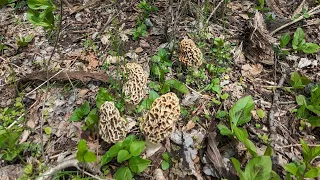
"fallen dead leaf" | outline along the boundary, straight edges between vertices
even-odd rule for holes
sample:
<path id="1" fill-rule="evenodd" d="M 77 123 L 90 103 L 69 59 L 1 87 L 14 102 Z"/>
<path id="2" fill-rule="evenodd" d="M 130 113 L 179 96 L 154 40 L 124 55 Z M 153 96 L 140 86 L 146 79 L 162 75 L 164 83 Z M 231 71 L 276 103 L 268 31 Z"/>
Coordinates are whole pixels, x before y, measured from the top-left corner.
<path id="1" fill-rule="evenodd" d="M 79 96 L 80 98 L 84 96 L 89 90 L 87 89 L 81 89 L 78 94 L 78 98 Z"/>
<path id="2" fill-rule="evenodd" d="M 143 52 L 143 49 L 141 47 L 137 47 L 139 48 L 135 49 L 135 53 L 139 53 Z"/>
<path id="3" fill-rule="evenodd" d="M 88 69 L 95 69 L 98 65 L 99 67 L 99 60 L 98 62 L 97 58 L 93 52 L 90 52 L 88 56 L 87 55 L 87 59 L 89 62 Z"/>
<path id="4" fill-rule="evenodd" d="M 182 130 L 187 131 L 195 127 L 195 123 L 191 120 L 187 123 L 187 125 L 182 128 L 184 129 Z"/>
<path id="5" fill-rule="evenodd" d="M 253 65 L 247 64 L 244 65 L 240 68 L 242 68 L 241 72 L 242 76 L 255 76 L 259 74 L 263 71 L 263 66 L 260 64 L 255 64 Z"/>

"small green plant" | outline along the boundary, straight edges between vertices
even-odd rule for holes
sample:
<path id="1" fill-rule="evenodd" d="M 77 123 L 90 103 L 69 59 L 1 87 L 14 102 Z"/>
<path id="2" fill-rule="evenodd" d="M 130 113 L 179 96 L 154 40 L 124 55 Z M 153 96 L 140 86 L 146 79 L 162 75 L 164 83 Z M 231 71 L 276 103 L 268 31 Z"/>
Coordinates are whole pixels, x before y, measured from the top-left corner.
<path id="1" fill-rule="evenodd" d="M 161 166 L 162 170 L 166 170 L 169 169 L 171 162 L 170 154 L 167 152 L 163 153 L 162 155 L 163 161 L 162 159 Z"/>
<path id="2" fill-rule="evenodd" d="M 308 9 L 303 8 L 302 9 L 301 13 L 297 14 L 292 18 L 290 19 L 293 20 L 294 20 L 300 17 L 300 16 L 304 16 L 302 17 L 306 19 L 310 17 L 310 15 L 307 10 Z"/>
<path id="3" fill-rule="evenodd" d="M 252 141 L 248 139 L 248 134 L 247 132 L 244 128 L 238 127 L 250 121 L 251 119 L 251 112 L 254 108 L 254 103 L 251 96 L 246 96 L 246 97 L 239 99 L 232 107 L 229 112 L 229 118 L 231 130 L 227 127 L 225 125 L 219 124 L 218 127 L 219 130 L 222 135 L 232 136 L 236 136 L 238 140 L 242 142 L 248 150 L 253 157 L 257 157 L 257 153 L 256 148 Z"/>
<path id="4" fill-rule="evenodd" d="M 253 9 L 260 11 L 266 11 L 270 9 L 266 7 L 265 6 L 265 1 L 263 0 L 258 0 L 259 5 L 258 5 Z"/>
<path id="5" fill-rule="evenodd" d="M 148 110 L 152 109 L 151 108 L 151 106 L 154 100 L 159 97 L 158 93 L 156 91 L 152 90 L 149 93 L 149 94 L 148 98 L 144 99 L 143 100 L 140 104 L 140 105 L 137 106 L 136 110 L 137 112 L 141 112 L 143 109 Z"/>
<path id="6" fill-rule="evenodd" d="M 52 30 L 55 28 L 55 18 L 53 13 L 56 9 L 56 7 L 53 2 L 52 0 L 28 0 L 27 2 L 29 9 L 27 13 L 27 19 L 33 24 L 37 26 L 41 26 L 45 28 L 45 29 Z"/>
<path id="7" fill-rule="evenodd" d="M 135 173 L 140 173 L 142 172 L 150 165 L 151 161 L 147 159 L 144 159 L 140 157 L 145 148 L 145 142 L 143 141 L 137 140 L 135 135 L 129 135 L 125 140 L 118 142 L 112 146 L 110 148 L 103 156 L 101 160 L 101 167 L 105 166 L 114 159 L 116 159 L 118 163 L 122 164 L 122 168 L 121 166 L 114 175 L 115 180 L 132 180 L 134 172 Z"/>
<path id="8" fill-rule="evenodd" d="M 137 28 L 134 28 L 133 31 L 133 40 L 137 40 L 140 37 L 145 37 L 147 34 L 147 25 L 145 24 L 145 20 L 148 18 L 151 13 L 157 10 L 157 8 L 149 4 L 146 0 L 142 0 L 138 5 L 137 7 L 142 11 L 142 13 L 141 17 L 138 17 L 136 25 Z"/>
<path id="9" fill-rule="evenodd" d="M 19 36 L 16 41 L 19 47 L 23 48 L 24 47 L 25 47 L 33 40 L 34 36 L 33 34 L 29 34 L 31 35 L 23 36 Z"/>
<path id="10" fill-rule="evenodd" d="M 311 162 L 318 156 L 320 155 L 320 146 L 317 146 L 313 148 L 308 147 L 308 145 L 301 138 L 300 141 L 302 146 L 302 150 L 303 160 L 290 163 L 284 165 L 284 169 L 285 169 L 287 173 L 286 176 L 286 180 L 292 180 L 294 176 L 296 180 L 301 180 L 305 178 L 316 178 L 320 176 L 320 167 L 316 167 L 312 166 Z"/>
<path id="11" fill-rule="evenodd" d="M 300 95 L 296 96 L 296 101 L 299 106 L 299 107 L 297 110 L 297 117 L 300 119 L 307 119 L 307 123 L 308 122 L 314 127 L 320 127 L 320 85 L 316 85 L 318 86 L 314 86 L 311 90 L 311 96 L 310 98 L 306 98 L 304 95 Z"/>
<path id="12" fill-rule="evenodd" d="M 86 140 L 82 139 L 81 139 L 78 144 L 78 150 L 76 155 L 76 159 L 80 162 L 95 162 L 97 158 L 96 157 L 95 153 L 91 151 L 89 151 L 86 143 Z"/>
<path id="13" fill-rule="evenodd" d="M 295 89 L 302 89 L 307 85 L 312 82 L 311 81 L 311 80 L 305 76 L 303 74 L 302 76 L 297 72 L 293 72 L 291 75 L 290 79 L 290 83 L 294 90 Z"/>
<path id="14" fill-rule="evenodd" d="M 19 129 L 7 130 L 2 127 L 4 126 L 0 126 L 0 159 L 2 159 L 6 161 L 12 161 L 16 159 L 23 150 L 24 148 L 23 144 L 19 144 L 19 142 L 18 141 L 21 134 L 22 129 Z"/>
<path id="15" fill-rule="evenodd" d="M 78 121 L 82 120 L 85 116 L 89 114 L 90 110 L 90 106 L 87 100 L 84 104 L 79 107 L 75 109 L 71 116 L 69 120 L 72 121 Z"/>
<path id="16" fill-rule="evenodd" d="M 19 118 L 25 112 L 25 108 L 23 103 L 22 101 L 22 97 L 17 97 L 15 100 L 15 104 L 14 102 L 13 106 L 2 108 L 0 108 L 0 125 L 4 127 L 8 127 L 10 124 L 14 122 L 14 120 Z M 22 122 L 24 121 L 24 117 L 21 117 L 20 120 Z"/>
<path id="17" fill-rule="evenodd" d="M 220 79 L 218 78 L 216 78 L 212 80 L 210 84 L 208 84 L 204 90 L 205 91 L 209 91 L 216 94 L 216 98 L 212 98 L 212 100 L 215 104 L 220 105 L 221 103 L 220 99 L 222 100 L 226 100 L 229 96 L 229 94 L 227 93 L 222 94 L 220 85 L 219 82 L 220 84 Z"/>
<path id="18" fill-rule="evenodd" d="M 318 44 L 312 43 L 307 43 L 305 40 L 304 33 L 302 29 L 302 28 L 299 27 L 294 34 L 294 36 L 292 42 L 292 48 L 296 51 L 303 51 L 305 53 L 309 54 L 316 53 L 320 48 L 320 46 Z"/>

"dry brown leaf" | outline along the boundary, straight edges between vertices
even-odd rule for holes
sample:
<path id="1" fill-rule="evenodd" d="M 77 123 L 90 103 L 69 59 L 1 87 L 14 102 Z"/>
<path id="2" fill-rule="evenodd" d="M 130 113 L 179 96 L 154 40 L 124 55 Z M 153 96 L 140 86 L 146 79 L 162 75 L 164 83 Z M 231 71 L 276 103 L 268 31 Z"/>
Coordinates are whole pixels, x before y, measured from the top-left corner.
<path id="1" fill-rule="evenodd" d="M 81 89 L 80 91 L 79 89 L 78 97 L 82 97 L 90 90 L 86 89 Z"/>
<path id="2" fill-rule="evenodd" d="M 195 123 L 191 120 L 187 123 L 187 125 L 182 128 L 184 129 L 182 130 L 187 131 L 195 127 Z"/>
<path id="3" fill-rule="evenodd" d="M 255 76 L 259 74 L 263 71 L 263 66 L 260 64 L 256 64 L 252 65 L 248 64 L 246 64 L 242 66 L 242 71 L 241 69 L 242 76 Z"/>
<path id="4" fill-rule="evenodd" d="M 93 52 L 92 53 L 91 51 L 87 57 L 88 63 L 89 61 L 88 69 L 95 69 L 98 65 L 99 67 L 99 60 L 98 62 L 97 58 Z"/>
<path id="5" fill-rule="evenodd" d="M 143 52 L 143 49 L 140 47 L 139 47 L 135 49 L 135 53 L 139 53 Z"/>

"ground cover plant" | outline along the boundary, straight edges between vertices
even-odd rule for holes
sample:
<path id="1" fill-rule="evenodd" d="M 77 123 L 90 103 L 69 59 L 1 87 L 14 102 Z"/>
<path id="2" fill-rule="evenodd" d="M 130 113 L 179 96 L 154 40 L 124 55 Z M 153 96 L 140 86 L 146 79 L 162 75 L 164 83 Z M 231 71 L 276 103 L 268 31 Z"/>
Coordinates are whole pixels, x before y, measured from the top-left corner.
<path id="1" fill-rule="evenodd" d="M 319 22 L 320 6 L 319 1 L 264 1 L 220 0 L 216 1 L 174 0 L 81 1 L 61 0 L 1 0 L 0 9 L 0 179 L 112 179 L 121 180 L 144 179 L 241 179 L 245 180 L 266 179 L 316 179 L 320 177 L 320 35 Z"/>

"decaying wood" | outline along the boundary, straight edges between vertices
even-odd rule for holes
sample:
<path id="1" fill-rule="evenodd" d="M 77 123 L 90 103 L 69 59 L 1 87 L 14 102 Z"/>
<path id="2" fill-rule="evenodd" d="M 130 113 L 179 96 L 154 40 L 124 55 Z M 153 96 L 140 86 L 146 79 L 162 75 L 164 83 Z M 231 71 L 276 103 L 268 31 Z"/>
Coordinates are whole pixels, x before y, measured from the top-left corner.
<path id="1" fill-rule="evenodd" d="M 49 77 L 53 77 L 51 79 L 51 81 L 61 81 L 78 80 L 83 82 L 84 83 L 89 81 L 94 80 L 105 82 L 108 81 L 109 77 L 106 73 L 95 72 L 75 71 L 64 71 L 56 75 L 55 74 L 57 73 L 53 72 L 49 72 Z M 31 81 L 38 81 L 36 80 L 42 81 L 46 81 L 47 79 L 47 75 L 45 71 L 37 71 L 39 72 L 34 72 L 24 77 L 19 80 L 19 83 L 25 83 Z"/>

